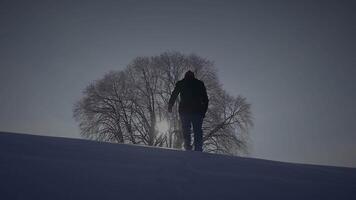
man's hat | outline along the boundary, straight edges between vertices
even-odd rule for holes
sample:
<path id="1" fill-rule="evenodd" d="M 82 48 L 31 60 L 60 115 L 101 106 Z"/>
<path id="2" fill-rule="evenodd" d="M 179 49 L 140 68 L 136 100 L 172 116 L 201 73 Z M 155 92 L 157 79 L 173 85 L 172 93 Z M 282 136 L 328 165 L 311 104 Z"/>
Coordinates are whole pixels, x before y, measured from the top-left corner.
<path id="1" fill-rule="evenodd" d="M 186 72 L 184 78 L 188 79 L 192 79 L 196 77 L 195 76 L 193 72 L 189 70 L 189 71 Z"/>

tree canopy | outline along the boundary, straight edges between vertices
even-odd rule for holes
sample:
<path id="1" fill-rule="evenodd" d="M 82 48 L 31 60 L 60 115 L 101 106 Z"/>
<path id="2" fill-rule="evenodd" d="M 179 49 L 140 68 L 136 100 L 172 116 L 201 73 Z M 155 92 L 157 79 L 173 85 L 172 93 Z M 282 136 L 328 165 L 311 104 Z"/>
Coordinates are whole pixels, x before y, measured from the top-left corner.
<path id="1" fill-rule="evenodd" d="M 167 107 L 170 95 L 174 88 L 176 82 L 181 79 L 186 71 L 190 70 L 194 72 L 196 77 L 204 82 L 209 96 L 209 107 L 203 125 L 204 151 L 209 152 L 228 154 L 236 155 L 247 150 L 247 144 L 249 129 L 252 125 L 251 105 L 241 96 L 232 96 L 222 89 L 217 76 L 216 69 L 213 62 L 193 54 L 187 55 L 177 52 L 165 52 L 159 55 L 147 57 L 136 57 L 124 70 L 110 71 L 100 79 L 95 81 L 86 87 L 83 93 L 83 97 L 74 105 L 73 114 L 79 125 L 82 136 L 96 140 L 122 143 L 139 144 L 182 149 L 183 139 L 178 112 L 178 102 L 174 105 L 172 113 L 168 113 Z"/>

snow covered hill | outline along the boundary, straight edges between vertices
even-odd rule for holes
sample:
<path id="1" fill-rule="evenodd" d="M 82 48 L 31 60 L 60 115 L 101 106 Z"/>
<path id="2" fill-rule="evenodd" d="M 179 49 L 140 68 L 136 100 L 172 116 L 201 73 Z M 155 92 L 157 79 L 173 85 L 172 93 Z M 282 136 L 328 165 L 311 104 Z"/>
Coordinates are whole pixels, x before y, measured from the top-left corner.
<path id="1" fill-rule="evenodd" d="M 286 200 L 331 199 L 336 200 L 345 199 L 356 200 L 356 169 L 335 167 L 295 164 L 278 162 L 256 159 L 216 155 L 205 153 L 180 151 L 136 146 L 94 142 L 84 140 L 37 136 L 22 134 L 0 133 L 0 200 L 30 199 L 37 200 L 43 199 L 50 200 L 83 199 L 87 200 L 98 199 L 137 199 L 146 200 L 167 199 L 171 200 L 194 199 L 208 200 L 243 199 L 282 199 Z"/>

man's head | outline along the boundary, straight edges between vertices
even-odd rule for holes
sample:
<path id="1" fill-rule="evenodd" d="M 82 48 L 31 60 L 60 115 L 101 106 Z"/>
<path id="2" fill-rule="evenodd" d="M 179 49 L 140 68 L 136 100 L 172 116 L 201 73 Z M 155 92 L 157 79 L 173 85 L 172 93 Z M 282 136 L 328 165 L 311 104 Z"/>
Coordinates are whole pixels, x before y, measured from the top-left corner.
<path id="1" fill-rule="evenodd" d="M 193 72 L 189 70 L 189 71 L 186 72 L 184 78 L 187 79 L 194 79 L 195 77 Z"/>

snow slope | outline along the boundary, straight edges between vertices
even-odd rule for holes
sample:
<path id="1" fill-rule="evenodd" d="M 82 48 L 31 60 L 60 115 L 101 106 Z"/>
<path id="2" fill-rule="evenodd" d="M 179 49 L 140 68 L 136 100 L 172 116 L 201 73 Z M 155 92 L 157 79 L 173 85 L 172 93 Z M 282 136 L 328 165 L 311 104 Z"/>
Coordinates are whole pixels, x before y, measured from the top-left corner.
<path id="1" fill-rule="evenodd" d="M 146 200 L 167 199 L 174 200 L 191 199 L 214 200 L 237 199 L 283 199 L 287 200 L 330 199 L 336 200 L 343 199 L 356 199 L 356 169 L 335 167 L 295 164 L 278 162 L 256 159 L 216 155 L 205 153 L 180 151 L 136 146 L 94 142 L 85 140 L 48 137 L 8 133 L 0 133 L 0 200 L 29 199 L 37 200 L 44 199 L 48 200 L 65 199 L 83 199 L 87 200 L 98 199 L 137 199 Z"/>

